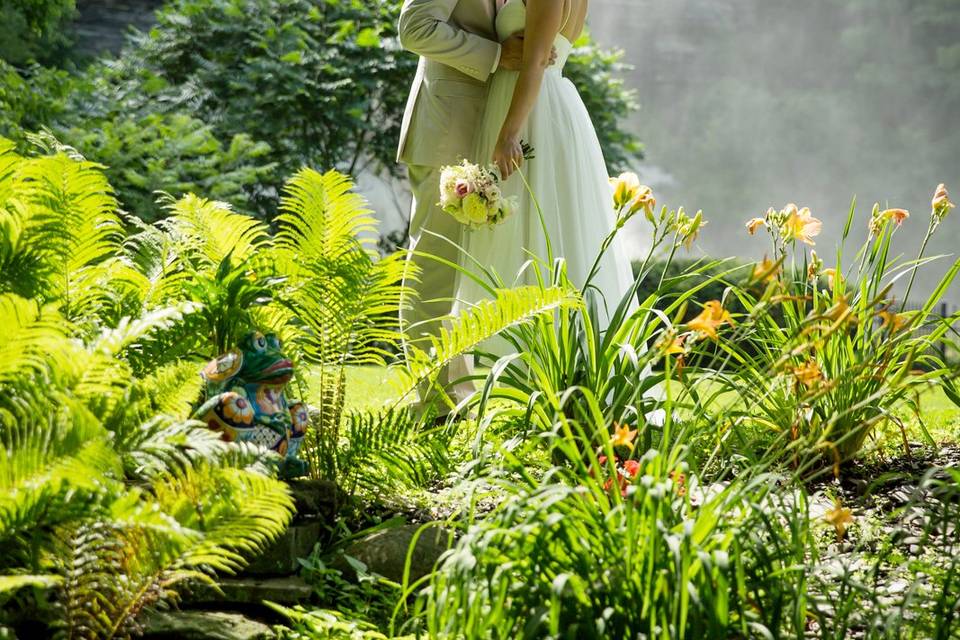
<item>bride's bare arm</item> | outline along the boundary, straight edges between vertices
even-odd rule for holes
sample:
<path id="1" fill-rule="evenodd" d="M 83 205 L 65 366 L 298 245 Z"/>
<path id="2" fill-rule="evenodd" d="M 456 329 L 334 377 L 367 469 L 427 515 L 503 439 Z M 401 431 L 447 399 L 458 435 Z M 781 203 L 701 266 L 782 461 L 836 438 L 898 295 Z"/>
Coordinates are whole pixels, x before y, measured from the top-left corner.
<path id="1" fill-rule="evenodd" d="M 501 129 L 493 160 L 498 166 L 504 179 L 510 176 L 524 159 L 519 136 L 539 96 L 545 72 L 551 61 L 554 43 L 562 25 L 564 0 L 527 0 L 527 14 L 523 58 L 519 76 L 509 110 Z"/>

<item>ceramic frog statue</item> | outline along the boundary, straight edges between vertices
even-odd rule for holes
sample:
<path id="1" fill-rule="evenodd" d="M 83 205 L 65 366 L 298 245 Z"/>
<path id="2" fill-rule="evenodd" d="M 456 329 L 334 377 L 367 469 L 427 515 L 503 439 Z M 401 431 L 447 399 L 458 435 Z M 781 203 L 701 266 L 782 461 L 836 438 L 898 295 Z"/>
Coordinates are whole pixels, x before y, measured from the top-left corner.
<path id="1" fill-rule="evenodd" d="M 274 335 L 255 332 L 244 337 L 239 347 L 220 356 L 206 365 L 201 374 L 206 384 L 206 400 L 195 413 L 196 419 L 203 421 L 213 430 L 221 433 L 224 440 L 255 443 L 275 451 L 285 458 L 280 473 L 286 477 L 295 477 L 306 474 L 307 464 L 296 456 L 306 431 L 309 418 L 306 407 L 302 402 L 289 402 L 284 393 L 285 386 L 293 376 L 293 364 L 282 353 L 280 340 Z"/>

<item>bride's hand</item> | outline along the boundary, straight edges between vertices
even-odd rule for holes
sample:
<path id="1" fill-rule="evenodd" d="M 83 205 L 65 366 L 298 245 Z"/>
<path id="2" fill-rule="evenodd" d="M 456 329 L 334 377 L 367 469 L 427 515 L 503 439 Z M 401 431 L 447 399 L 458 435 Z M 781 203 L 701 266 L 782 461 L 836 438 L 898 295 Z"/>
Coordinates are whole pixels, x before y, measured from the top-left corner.
<path id="1" fill-rule="evenodd" d="M 523 162 L 523 151 L 519 136 L 504 135 L 502 134 L 499 139 L 496 146 L 493 158 L 493 162 L 496 164 L 500 171 L 501 178 L 506 181 Z"/>

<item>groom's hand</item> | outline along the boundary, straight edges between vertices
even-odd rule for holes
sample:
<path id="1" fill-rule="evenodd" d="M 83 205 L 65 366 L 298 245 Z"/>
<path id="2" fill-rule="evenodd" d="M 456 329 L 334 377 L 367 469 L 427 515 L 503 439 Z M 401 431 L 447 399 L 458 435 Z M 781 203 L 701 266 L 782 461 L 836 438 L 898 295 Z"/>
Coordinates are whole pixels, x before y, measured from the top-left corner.
<path id="1" fill-rule="evenodd" d="M 520 71 L 523 61 L 524 39 L 522 32 L 510 37 L 501 44 L 501 56 L 499 65 L 499 69 L 511 71 Z M 551 50 L 549 66 L 552 66 L 556 61 L 557 54 L 555 48 Z"/>
<path id="2" fill-rule="evenodd" d="M 523 55 L 524 42 L 523 33 L 511 36 L 501 44 L 501 53 L 499 69 L 511 71 L 518 71 L 521 67 Z"/>

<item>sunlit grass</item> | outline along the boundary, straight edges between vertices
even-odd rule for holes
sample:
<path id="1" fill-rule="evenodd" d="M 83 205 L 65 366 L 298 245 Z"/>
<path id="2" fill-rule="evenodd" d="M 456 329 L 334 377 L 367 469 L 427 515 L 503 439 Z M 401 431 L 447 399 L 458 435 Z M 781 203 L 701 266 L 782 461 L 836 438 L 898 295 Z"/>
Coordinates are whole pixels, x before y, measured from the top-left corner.
<path id="1" fill-rule="evenodd" d="M 346 408 L 359 410 L 379 407 L 395 399 L 399 390 L 398 377 L 390 368 L 364 366 L 347 368 L 347 387 Z M 937 444 L 954 443 L 960 441 L 960 411 L 939 388 L 933 388 L 920 395 L 920 402 L 924 426 Z M 880 449 L 886 453 L 895 455 L 902 450 L 902 437 L 899 429 L 892 425 L 886 425 L 878 430 Z M 925 438 L 916 420 L 908 419 L 905 423 L 908 439 L 913 442 L 923 442 Z M 310 371 L 306 377 L 311 393 L 319 388 L 318 377 L 315 371 Z M 734 405 L 739 401 L 733 394 L 728 393 L 718 399 L 719 403 Z M 901 416 L 908 417 L 905 410 Z"/>

